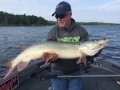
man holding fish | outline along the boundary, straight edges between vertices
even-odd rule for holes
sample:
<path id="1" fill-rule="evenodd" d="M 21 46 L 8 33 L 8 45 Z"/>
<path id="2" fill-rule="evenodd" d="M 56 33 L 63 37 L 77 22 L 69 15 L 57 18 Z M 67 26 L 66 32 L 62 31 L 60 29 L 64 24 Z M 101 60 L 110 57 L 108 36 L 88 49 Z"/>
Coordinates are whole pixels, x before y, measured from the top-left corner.
<path id="1" fill-rule="evenodd" d="M 27 46 L 21 46 L 20 48 L 25 51 L 20 54 L 13 60 L 7 63 L 6 66 L 10 68 L 9 69 L 4 78 L 6 78 L 12 72 L 16 65 L 17 67 L 18 65 L 18 71 L 20 71 L 24 69 L 28 64 L 30 60 L 34 60 L 40 58 L 41 58 L 44 60 L 46 60 L 46 64 L 49 60 L 51 63 L 51 74 L 54 75 L 81 75 L 81 73 L 80 64 L 82 59 L 84 63 L 86 66 L 86 56 L 92 56 L 92 58 L 100 53 L 101 49 L 105 46 L 108 41 L 108 39 L 105 39 L 93 41 L 88 41 L 88 32 L 82 27 L 76 24 L 74 19 L 70 17 L 72 17 L 72 12 L 70 4 L 66 2 L 62 1 L 56 7 L 55 12 L 51 15 L 53 16 L 55 15 L 57 22 L 55 26 L 50 30 L 48 34 L 47 39 L 48 42 L 43 42 L 29 47 Z M 51 81 L 53 90 L 81 90 L 81 78 L 52 78 Z"/>
<path id="2" fill-rule="evenodd" d="M 70 17 L 72 17 L 72 12 L 71 7 L 69 3 L 62 1 L 64 2 L 60 2 L 56 7 L 55 12 L 51 15 L 54 16 L 55 14 L 55 17 L 57 20 L 56 26 L 53 27 L 48 34 L 47 39 L 49 41 L 55 41 L 68 42 L 72 42 L 87 41 L 88 39 L 88 32 L 82 27 L 76 24 L 74 19 Z M 42 58 L 45 60 L 49 60 L 51 63 L 51 74 L 54 75 L 80 75 L 81 73 L 80 64 L 78 64 L 76 63 L 79 58 L 69 59 L 60 59 L 57 54 L 52 54 L 52 55 L 46 52 L 46 53 L 43 54 Z M 53 90 L 81 90 L 81 78 L 61 78 L 53 78 L 51 79 L 52 85 Z"/>
<path id="3" fill-rule="evenodd" d="M 87 41 L 88 39 L 88 32 L 82 27 L 76 24 L 74 19 L 70 17 L 72 17 L 72 12 L 71 7 L 69 3 L 62 1 L 64 2 L 60 2 L 56 7 L 56 8 L 55 12 L 51 15 L 54 16 L 54 14 L 57 21 L 56 26 L 53 27 L 48 34 L 47 39 L 47 41 L 51 41 L 68 42 L 72 42 Z M 76 63 L 79 58 L 71 59 L 60 59 L 57 54 L 50 54 L 46 52 L 45 51 L 42 57 L 43 60 L 49 60 L 51 63 L 51 74 L 54 75 L 81 75 L 81 73 L 80 64 L 78 64 Z M 81 90 L 81 78 L 76 78 L 71 79 L 67 78 L 59 79 L 61 78 L 53 78 L 51 79 L 52 85 L 53 90 Z M 25 47 L 21 47 L 21 49 L 27 48 Z"/>

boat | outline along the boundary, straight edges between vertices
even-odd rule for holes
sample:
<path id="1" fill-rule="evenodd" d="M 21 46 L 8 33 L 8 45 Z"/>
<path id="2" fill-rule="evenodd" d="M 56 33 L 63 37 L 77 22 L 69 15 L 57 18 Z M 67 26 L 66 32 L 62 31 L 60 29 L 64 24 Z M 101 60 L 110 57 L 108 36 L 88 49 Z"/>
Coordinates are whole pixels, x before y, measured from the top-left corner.
<path id="1" fill-rule="evenodd" d="M 35 61 L 30 63 L 25 69 L 20 72 L 19 72 L 16 70 L 15 70 L 5 79 L 0 79 L 0 90 L 50 90 L 51 86 L 52 88 L 51 81 L 51 77 L 56 78 L 62 78 L 66 77 L 71 78 L 82 78 L 82 89 L 80 90 L 120 90 L 120 63 L 116 62 L 111 61 L 113 60 L 108 60 L 101 58 L 95 58 L 94 62 L 88 61 L 87 66 L 88 66 L 87 69 L 84 69 L 83 63 L 82 65 L 81 63 L 82 75 L 78 76 L 66 76 L 68 75 L 62 76 L 54 76 L 50 75 L 50 71 L 51 71 L 50 67 L 50 63 L 48 63 L 45 65 L 44 66 L 45 61 L 41 60 L 35 60 Z"/>

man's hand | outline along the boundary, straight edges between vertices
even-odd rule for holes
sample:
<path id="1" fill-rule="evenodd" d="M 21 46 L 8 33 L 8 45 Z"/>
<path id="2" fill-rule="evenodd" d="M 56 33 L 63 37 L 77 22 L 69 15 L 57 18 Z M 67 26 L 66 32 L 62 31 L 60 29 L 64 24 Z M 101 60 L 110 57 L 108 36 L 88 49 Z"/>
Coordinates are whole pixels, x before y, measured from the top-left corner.
<path id="1" fill-rule="evenodd" d="M 53 62 L 58 59 L 58 55 L 54 53 L 52 54 L 45 52 L 44 52 L 42 56 L 42 59 L 46 61 L 46 64 L 49 60 L 49 62 Z"/>
<path id="2" fill-rule="evenodd" d="M 22 45 L 18 47 L 23 51 L 27 48 L 30 47 L 26 45 Z"/>

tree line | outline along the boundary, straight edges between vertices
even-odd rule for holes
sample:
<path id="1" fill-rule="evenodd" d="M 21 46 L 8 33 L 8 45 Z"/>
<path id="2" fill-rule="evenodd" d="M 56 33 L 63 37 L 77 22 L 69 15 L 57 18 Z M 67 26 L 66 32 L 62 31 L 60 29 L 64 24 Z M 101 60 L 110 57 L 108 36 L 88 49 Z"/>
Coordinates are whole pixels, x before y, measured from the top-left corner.
<path id="1" fill-rule="evenodd" d="M 42 26 L 49 25 L 54 25 L 55 23 L 55 21 L 50 21 L 46 20 L 42 17 L 38 17 L 33 15 L 25 15 L 27 14 L 20 15 L 8 14 L 10 13 L 0 11 L 0 26 L 11 26 L 15 25 L 18 26 L 27 26 L 34 25 L 32 26 L 44 25 Z"/>
<path id="2" fill-rule="evenodd" d="M 105 22 L 107 23 L 103 22 L 77 22 L 77 24 L 82 25 L 120 25 L 120 24 L 116 23 L 109 23 Z"/>
<path id="3" fill-rule="evenodd" d="M 51 25 L 55 25 L 56 23 L 56 21 L 50 21 L 46 20 L 42 17 L 38 17 L 33 15 L 25 15 L 27 14 L 20 15 L 16 15 L 1 11 L 0 12 L 0 26 L 40 26 Z M 120 25 L 120 24 L 111 23 L 97 22 L 77 22 L 77 24 L 84 25 Z"/>

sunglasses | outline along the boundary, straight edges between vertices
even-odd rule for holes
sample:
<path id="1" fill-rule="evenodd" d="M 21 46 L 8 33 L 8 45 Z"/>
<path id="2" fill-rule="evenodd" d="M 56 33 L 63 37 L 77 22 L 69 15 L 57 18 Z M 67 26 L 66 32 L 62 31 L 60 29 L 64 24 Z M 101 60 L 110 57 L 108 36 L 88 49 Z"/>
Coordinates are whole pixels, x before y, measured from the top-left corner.
<path id="1" fill-rule="evenodd" d="M 55 16 L 57 20 L 59 16 L 60 19 L 64 18 L 67 14 L 70 14 L 68 13 L 64 15 L 58 15 L 56 14 Z"/>

